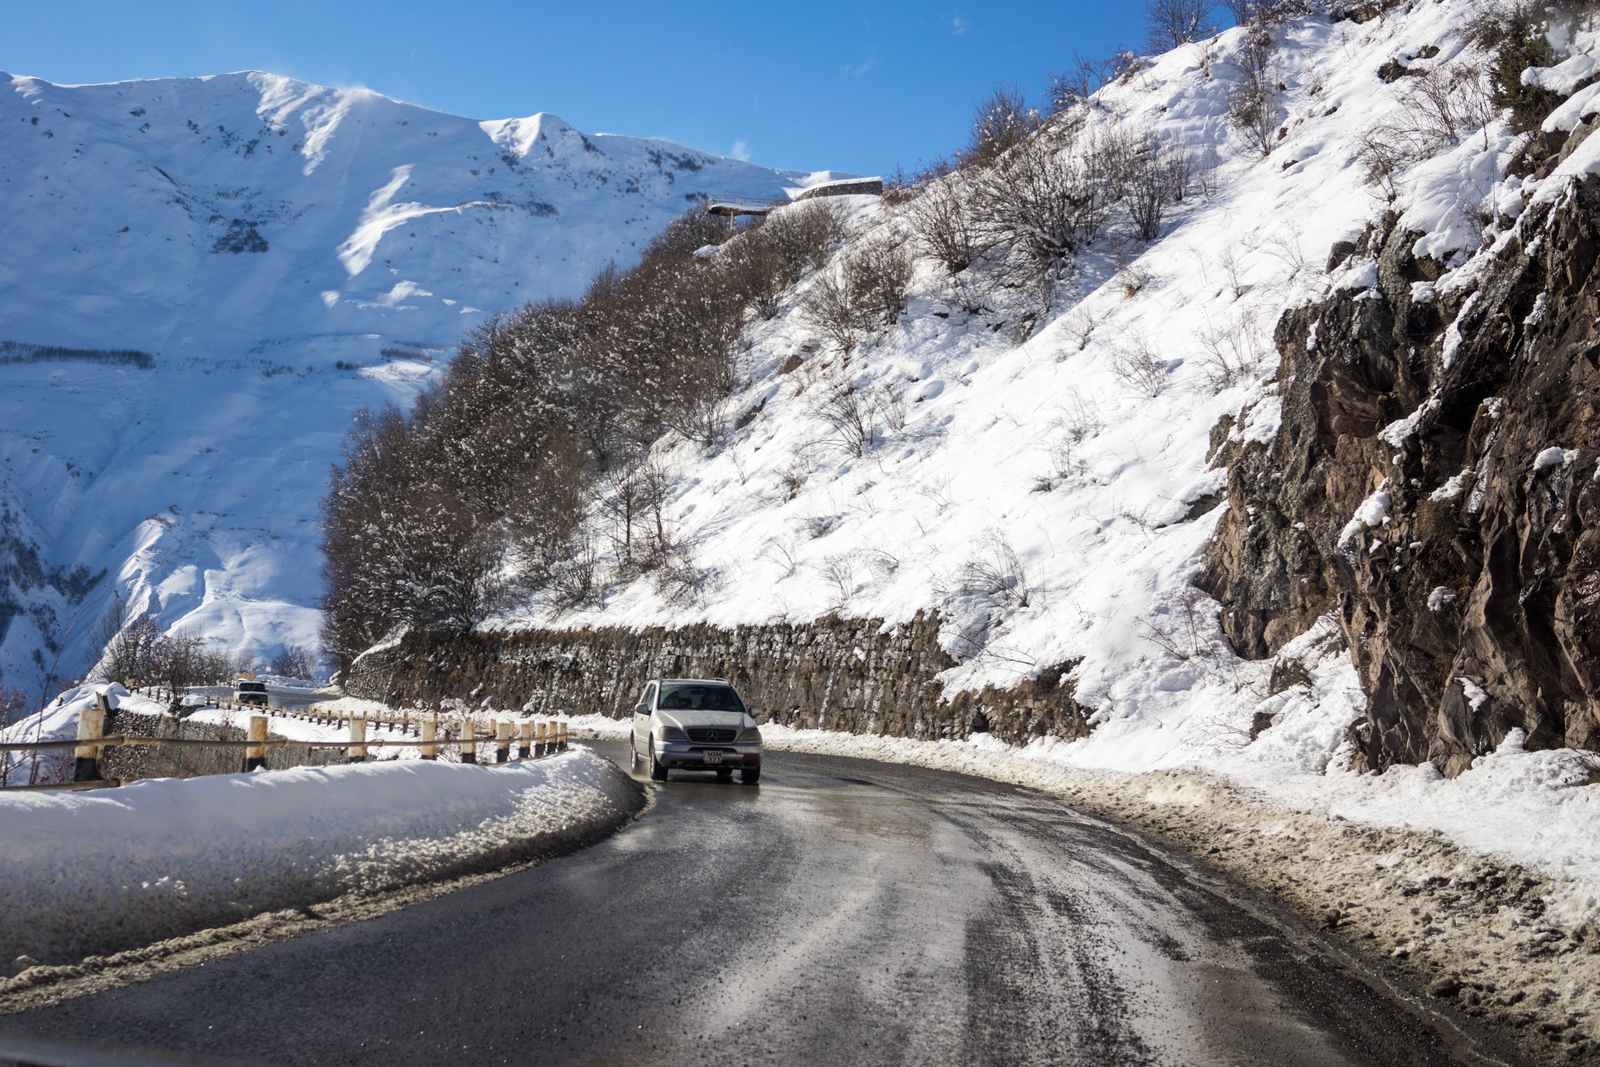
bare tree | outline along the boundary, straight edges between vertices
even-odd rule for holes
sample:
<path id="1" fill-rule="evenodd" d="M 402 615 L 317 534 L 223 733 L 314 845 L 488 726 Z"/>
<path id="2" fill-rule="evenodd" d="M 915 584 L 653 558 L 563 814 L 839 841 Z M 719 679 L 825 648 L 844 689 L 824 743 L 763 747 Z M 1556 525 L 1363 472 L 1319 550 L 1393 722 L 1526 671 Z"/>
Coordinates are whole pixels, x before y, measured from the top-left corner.
<path id="1" fill-rule="evenodd" d="M 1208 19 L 1215 6 L 1214 0 L 1147 0 L 1144 6 L 1146 18 L 1146 48 L 1153 53 L 1162 53 L 1197 39 L 1210 36 L 1216 32 L 1216 25 Z"/>
<path id="2" fill-rule="evenodd" d="M 1228 93 L 1228 114 L 1231 122 L 1264 157 L 1271 152 L 1279 128 L 1278 79 L 1274 42 L 1271 31 L 1263 26 L 1255 26 L 1247 33 L 1241 48 L 1237 65 L 1241 76 Z"/>
<path id="3" fill-rule="evenodd" d="M 981 167 L 987 166 L 1004 153 L 1024 141 L 1040 127 L 1041 118 L 1036 110 L 1029 108 L 1024 95 L 1015 84 L 999 83 L 993 89 L 991 94 L 976 106 L 972 132 L 967 149 L 962 154 L 962 165 Z"/>
<path id="4" fill-rule="evenodd" d="M 271 662 L 271 670 L 273 674 L 285 677 L 308 680 L 316 676 L 318 668 L 317 657 L 313 651 L 303 646 L 286 644 L 281 653 Z"/>

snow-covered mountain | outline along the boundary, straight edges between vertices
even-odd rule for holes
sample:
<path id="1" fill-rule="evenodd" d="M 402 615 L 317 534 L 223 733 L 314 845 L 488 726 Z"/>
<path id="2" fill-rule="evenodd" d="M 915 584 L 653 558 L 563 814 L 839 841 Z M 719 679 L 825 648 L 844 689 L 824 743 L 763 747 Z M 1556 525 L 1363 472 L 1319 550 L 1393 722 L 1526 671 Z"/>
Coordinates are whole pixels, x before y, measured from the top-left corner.
<path id="1" fill-rule="evenodd" d="M 608 260 L 626 264 L 663 225 L 709 192 L 771 198 L 840 175 L 777 171 L 658 140 L 579 132 L 553 115 L 481 122 L 404 104 L 363 89 L 328 89 L 257 71 L 213 77 L 70 86 L 0 73 L 0 347 L 0 413 L 0 685 L 33 685 L 63 646 L 58 674 L 81 669 L 81 639 L 114 584 L 169 626 L 189 627 L 268 654 L 283 643 L 314 644 L 317 593 L 316 502 L 355 408 L 408 400 L 441 367 L 440 356 L 487 313 L 544 297 L 576 295 Z M 131 364 L 80 359 L 33 361 L 35 347 L 145 352 Z"/>

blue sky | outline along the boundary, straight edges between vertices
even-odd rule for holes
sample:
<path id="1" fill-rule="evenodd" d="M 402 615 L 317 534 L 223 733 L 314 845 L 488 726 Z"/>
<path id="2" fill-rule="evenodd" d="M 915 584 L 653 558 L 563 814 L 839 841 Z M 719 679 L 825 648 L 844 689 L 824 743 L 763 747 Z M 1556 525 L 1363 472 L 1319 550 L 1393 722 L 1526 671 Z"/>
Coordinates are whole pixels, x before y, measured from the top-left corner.
<path id="1" fill-rule="evenodd" d="M 719 154 L 744 154 L 766 166 L 881 173 L 947 152 L 965 142 L 973 104 L 998 81 L 1012 81 L 1035 99 L 1048 72 L 1068 68 L 1075 51 L 1099 56 L 1120 41 L 1134 46 L 1143 36 L 1141 3 L 1007 2 L 917 4 L 879 0 L 853 3 L 813 0 L 777 4 L 523 3 L 489 0 L 468 4 L 414 0 L 392 3 L 291 0 L 287 2 L 58 0 L 10 7 L 0 44 L 0 70 L 74 84 L 262 69 L 325 85 L 359 85 L 423 106 L 484 120 L 551 111 L 583 131 L 664 137 Z"/>

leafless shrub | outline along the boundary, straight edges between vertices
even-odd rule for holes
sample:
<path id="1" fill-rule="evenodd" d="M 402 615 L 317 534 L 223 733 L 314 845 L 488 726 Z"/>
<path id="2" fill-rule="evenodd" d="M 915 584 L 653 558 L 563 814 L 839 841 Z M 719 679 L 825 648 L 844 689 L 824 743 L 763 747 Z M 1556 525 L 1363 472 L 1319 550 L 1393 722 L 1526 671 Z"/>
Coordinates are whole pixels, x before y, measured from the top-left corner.
<path id="1" fill-rule="evenodd" d="M 856 301 L 881 324 L 896 325 L 904 312 L 913 269 L 913 261 L 899 242 L 879 240 L 863 243 L 847 252 L 843 259 L 842 267 L 846 282 Z"/>
<path id="2" fill-rule="evenodd" d="M 1167 205 L 1173 198 L 1172 193 L 1173 183 L 1164 161 L 1160 157 L 1163 151 L 1158 144 L 1152 144 L 1141 166 L 1136 169 L 1129 182 L 1127 199 L 1129 214 L 1139 240 L 1150 241 L 1159 236 Z"/>
<path id="3" fill-rule="evenodd" d="M 692 555 L 687 546 L 679 545 L 664 557 L 662 564 L 654 571 L 654 586 L 657 593 L 670 605 L 681 608 L 691 606 L 711 582 L 712 576 L 701 571 L 696 565 Z"/>
<path id="4" fill-rule="evenodd" d="M 1216 25 L 1208 19 L 1215 6 L 1214 0 L 1149 0 L 1144 5 L 1145 17 L 1146 47 L 1151 52 L 1157 54 L 1166 52 L 1183 44 L 1216 33 Z"/>
<path id="5" fill-rule="evenodd" d="M 825 272 L 815 279 L 801 306 L 802 312 L 807 322 L 825 337 L 832 341 L 847 355 L 854 351 L 866 331 L 870 328 L 872 316 L 856 302 L 846 279 L 833 272 Z"/>
<path id="6" fill-rule="evenodd" d="M 985 250 L 986 245 L 980 240 L 976 223 L 965 200 L 951 180 L 931 184 L 912 208 L 911 220 L 914 244 L 921 253 L 941 264 L 949 274 L 956 275 L 970 267 Z"/>
<path id="7" fill-rule="evenodd" d="M 1047 130 L 1023 143 L 973 180 L 972 212 L 982 242 L 992 248 L 1003 246 L 1017 253 L 1025 270 L 1060 277 L 1071 271 L 1074 253 L 1103 233 L 1110 205 L 1120 191 L 1120 157 L 1097 141 L 1078 147 Z"/>
<path id="8" fill-rule="evenodd" d="M 911 257 L 901 247 L 883 242 L 871 242 L 851 249 L 844 255 L 837 271 L 824 272 L 816 278 L 802 305 L 807 321 L 848 355 L 862 340 L 886 326 L 895 324 L 904 310 L 912 269 Z"/>
<path id="9" fill-rule="evenodd" d="M 1189 585 L 1169 599 L 1152 619 L 1140 621 L 1146 637 L 1173 657 L 1184 662 L 1197 657 L 1209 657 L 1218 654 L 1221 637 L 1210 597 L 1200 589 Z"/>
<path id="10" fill-rule="evenodd" d="M 1224 248 L 1217 261 L 1222 270 L 1227 281 L 1227 287 L 1232 293 L 1235 300 L 1239 299 L 1248 287 L 1243 281 L 1243 264 L 1233 246 L 1229 245 Z"/>
<path id="11" fill-rule="evenodd" d="M 1380 187 L 1390 199 L 1399 194 L 1399 174 L 1405 167 L 1460 144 L 1464 138 L 1482 130 L 1487 151 L 1489 128 L 1499 114 L 1479 65 L 1460 61 L 1434 67 L 1408 79 L 1398 104 L 1384 120 L 1366 129 L 1358 140 L 1357 157 L 1362 163 L 1367 182 Z"/>
<path id="12" fill-rule="evenodd" d="M 1102 86 L 1120 76 L 1130 64 L 1131 51 L 1119 45 L 1098 60 L 1075 52 L 1072 65 L 1063 73 L 1051 73 L 1045 80 L 1045 100 L 1047 110 L 1052 117 L 1059 116 L 1087 99 Z"/>
<path id="13" fill-rule="evenodd" d="M 804 483 L 807 473 L 795 466 L 791 465 L 778 470 L 780 481 L 785 491 L 785 500 L 792 500 L 797 496 Z"/>
<path id="14" fill-rule="evenodd" d="M 821 566 L 821 575 L 829 591 L 829 610 L 836 612 L 843 608 L 854 594 L 856 589 L 855 570 L 858 557 L 855 551 L 826 556 Z"/>
<path id="15" fill-rule="evenodd" d="M 960 156 L 963 167 L 987 167 L 1007 151 L 1027 140 L 1040 126 L 1041 118 L 1036 110 L 1030 108 L 1021 90 L 1015 84 L 999 83 L 975 109 L 973 127 L 968 147 Z"/>
<path id="16" fill-rule="evenodd" d="M 852 380 L 834 382 L 814 391 L 810 407 L 810 414 L 828 423 L 842 438 L 846 449 L 851 455 L 859 457 L 873 441 L 875 428 L 870 401 Z"/>
<path id="17" fill-rule="evenodd" d="M 1019 608 L 1028 607 L 1032 593 L 1025 569 L 1004 532 L 998 528 L 991 528 L 975 541 L 972 553 L 953 573 L 935 582 L 935 592 L 942 596 L 986 596 L 1005 606 Z"/>
<path id="18" fill-rule="evenodd" d="M 1142 249 L 1124 240 L 1113 240 L 1111 249 L 1113 270 L 1111 282 L 1121 290 L 1124 299 L 1130 299 L 1145 288 L 1151 280 L 1150 272 L 1141 256 Z"/>
<path id="19" fill-rule="evenodd" d="M 1089 309 L 1080 304 L 1062 319 L 1064 331 L 1069 338 L 1076 343 L 1076 350 L 1080 351 L 1086 348 L 1089 340 L 1097 324 L 1095 317 Z"/>
<path id="20" fill-rule="evenodd" d="M 554 615 L 602 603 L 604 590 L 599 574 L 599 549 L 594 539 L 587 531 L 579 530 L 560 558 L 549 562 L 545 587 L 549 594 L 550 612 Z"/>
<path id="21" fill-rule="evenodd" d="M 906 411 L 902 394 L 887 386 L 861 387 L 849 380 L 831 382 L 813 392 L 809 410 L 812 415 L 828 423 L 840 436 L 847 452 L 859 458 L 876 441 L 880 424 L 887 429 L 897 431 L 905 427 Z"/>
<path id="22" fill-rule="evenodd" d="M 1294 19 L 1326 14 L 1331 5 L 1324 0 L 1224 0 L 1224 5 L 1234 17 L 1236 23 L 1241 26 L 1269 27 Z M 1380 0 L 1380 7 L 1392 6 L 1392 0 Z"/>
<path id="23" fill-rule="evenodd" d="M 1112 351 L 1111 368 L 1118 380 L 1142 396 L 1154 398 L 1165 383 L 1167 372 L 1167 362 L 1159 357 L 1153 344 L 1144 334 L 1133 332 L 1122 338 Z"/>
<path id="24" fill-rule="evenodd" d="M 765 559 L 779 567 L 782 572 L 778 580 L 782 581 L 791 577 L 797 572 L 798 564 L 794 554 L 793 545 L 789 542 L 772 539 L 759 557 Z"/>
<path id="25" fill-rule="evenodd" d="M 1209 323 L 1200 331 L 1199 338 L 1206 352 L 1202 365 L 1208 382 L 1216 393 L 1249 378 L 1256 370 L 1260 357 L 1256 342 L 1252 320 L 1242 319 L 1222 327 Z"/>
<path id="26" fill-rule="evenodd" d="M 1215 196 L 1218 191 L 1218 172 L 1220 165 L 1220 157 L 1213 146 L 1207 146 L 1199 155 L 1195 163 L 1194 176 L 1201 194 L 1208 200 Z"/>
<path id="27" fill-rule="evenodd" d="M 820 268 L 829 258 L 846 233 L 844 209 L 834 200 L 820 198 L 802 202 L 773 213 L 753 236 L 776 251 L 784 264 L 784 275 L 791 285 L 809 271 Z"/>
<path id="28" fill-rule="evenodd" d="M 1228 93 L 1228 112 L 1230 121 L 1263 156 L 1271 152 L 1279 125 L 1278 85 L 1280 81 L 1272 32 L 1257 24 L 1244 38 L 1237 62 L 1239 77 Z"/>

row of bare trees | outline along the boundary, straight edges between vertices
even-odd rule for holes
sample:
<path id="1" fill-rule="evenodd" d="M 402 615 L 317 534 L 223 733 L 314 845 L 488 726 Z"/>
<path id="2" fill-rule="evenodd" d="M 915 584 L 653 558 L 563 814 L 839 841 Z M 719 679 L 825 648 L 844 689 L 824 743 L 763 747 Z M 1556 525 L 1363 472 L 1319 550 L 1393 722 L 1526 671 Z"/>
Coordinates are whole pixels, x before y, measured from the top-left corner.
<path id="1" fill-rule="evenodd" d="M 670 563 L 672 546 L 663 516 L 666 481 L 642 462 L 651 443 L 669 432 L 706 447 L 722 436 L 743 332 L 750 319 L 776 315 L 782 293 L 829 258 L 843 235 L 843 217 L 826 201 L 789 208 L 764 223 L 737 230 L 695 206 L 651 241 L 637 267 L 601 271 L 580 300 L 549 300 L 491 317 L 462 341 L 446 374 L 406 414 L 395 408 L 359 413 L 323 501 L 325 646 L 343 665 L 397 627 L 468 629 L 511 598 L 537 588 L 549 590 L 558 604 L 574 605 L 596 596 L 595 543 L 581 524 L 589 498 L 603 486 L 621 561 L 640 571 Z"/>

